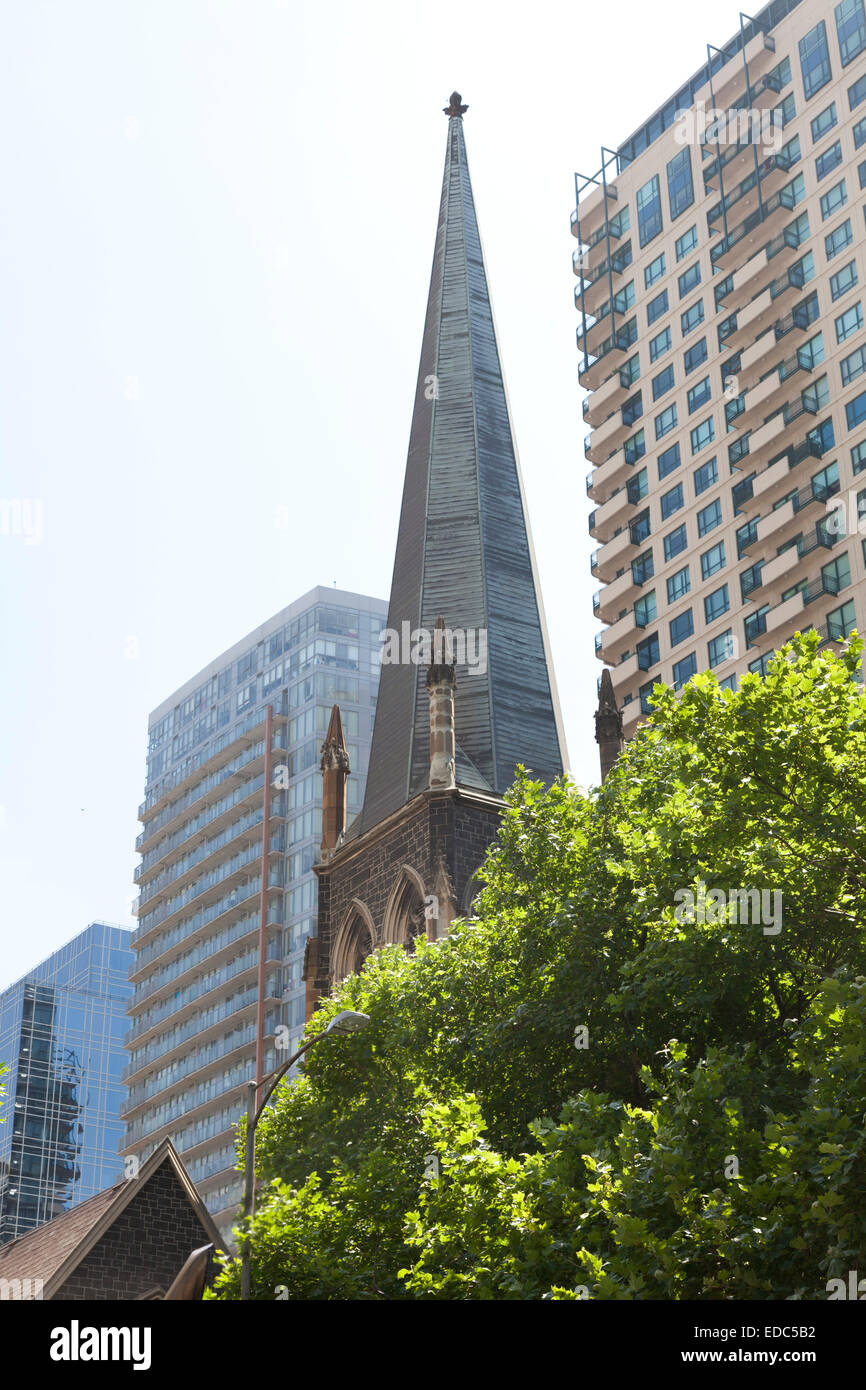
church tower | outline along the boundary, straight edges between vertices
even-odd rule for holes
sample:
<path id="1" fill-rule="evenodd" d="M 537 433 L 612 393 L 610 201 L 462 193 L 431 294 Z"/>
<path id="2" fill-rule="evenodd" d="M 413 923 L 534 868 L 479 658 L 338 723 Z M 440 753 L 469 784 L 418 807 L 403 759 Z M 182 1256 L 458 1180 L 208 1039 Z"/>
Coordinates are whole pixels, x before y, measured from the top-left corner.
<path id="1" fill-rule="evenodd" d="M 474 875 L 497 831 L 504 796 L 519 763 L 548 784 L 564 771 L 565 757 L 561 720 L 466 155 L 461 96 L 450 97 L 446 155 L 431 280 L 416 390 L 369 768 L 362 811 L 345 831 L 345 776 L 338 714 L 322 750 L 328 815 L 320 865 L 318 933 L 308 944 L 305 966 L 309 1015 L 317 1000 L 381 944 L 445 935 L 452 920 L 467 911 L 475 890 Z"/>

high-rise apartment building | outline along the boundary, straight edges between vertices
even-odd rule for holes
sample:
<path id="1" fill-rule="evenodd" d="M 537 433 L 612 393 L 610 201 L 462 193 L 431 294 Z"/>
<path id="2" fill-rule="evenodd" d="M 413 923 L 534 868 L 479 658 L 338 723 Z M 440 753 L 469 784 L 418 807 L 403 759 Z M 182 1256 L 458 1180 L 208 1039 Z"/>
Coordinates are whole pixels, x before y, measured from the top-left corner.
<path id="1" fill-rule="evenodd" d="M 708 45 L 706 64 L 616 151 L 603 150 L 599 172 L 576 178 L 577 205 L 573 215 L 578 333 L 589 461 L 590 532 L 599 544 L 590 565 L 601 583 L 593 607 L 607 627 L 596 638 L 596 653 L 610 669 L 626 737 L 633 733 L 657 680 L 679 688 L 697 671 L 712 669 L 722 685 L 734 687 L 744 671 L 763 672 L 771 653 L 796 631 L 814 628 L 829 643 L 866 624 L 866 541 L 857 520 L 866 513 L 866 339 L 862 304 L 866 262 L 866 19 L 863 0 L 774 0 L 721 49 Z"/>
<path id="2" fill-rule="evenodd" d="M 340 703 L 351 768 L 349 814 L 362 805 L 386 604 L 354 593 L 319 587 L 300 598 L 197 674 L 154 711 L 150 718 L 146 794 L 141 808 L 138 923 L 132 942 L 135 953 L 128 1047 L 125 1153 L 143 1161 L 166 1135 L 171 1138 L 218 1226 L 228 1237 L 243 1185 L 236 1164 L 234 1125 L 244 1109 L 246 1082 L 272 1070 L 286 1054 L 275 1052 L 275 1029 L 282 1024 L 293 1044 L 303 1031 L 305 1003 L 301 973 L 306 939 L 315 931 L 316 887 L 313 871 L 321 838 L 321 749 L 334 703 Z"/>
<path id="3" fill-rule="evenodd" d="M 127 978 L 133 958 L 127 929 L 97 921 L 0 994 L 0 1065 L 7 1068 L 0 1126 L 0 1243 L 11 1241 L 115 1184 L 124 1174 L 118 1150 L 123 1131 L 121 1112 L 127 1001 L 132 992 Z"/>

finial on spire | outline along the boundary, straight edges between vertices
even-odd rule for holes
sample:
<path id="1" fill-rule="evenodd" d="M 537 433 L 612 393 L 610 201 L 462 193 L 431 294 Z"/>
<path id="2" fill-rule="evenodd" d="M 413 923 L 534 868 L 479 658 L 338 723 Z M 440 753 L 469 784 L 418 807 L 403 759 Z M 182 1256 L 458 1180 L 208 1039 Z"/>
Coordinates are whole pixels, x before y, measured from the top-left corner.
<path id="1" fill-rule="evenodd" d="M 468 105 L 462 103 L 462 98 L 460 92 L 454 91 L 449 98 L 450 106 L 443 108 L 445 114 L 450 117 L 462 117 L 463 113 L 468 109 Z"/>

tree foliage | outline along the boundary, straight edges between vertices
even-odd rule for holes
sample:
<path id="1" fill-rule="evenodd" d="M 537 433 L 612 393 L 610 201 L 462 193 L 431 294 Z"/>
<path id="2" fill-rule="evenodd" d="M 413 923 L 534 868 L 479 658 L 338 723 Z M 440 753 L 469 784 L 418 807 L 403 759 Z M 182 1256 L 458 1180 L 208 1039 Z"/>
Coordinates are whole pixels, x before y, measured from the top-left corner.
<path id="1" fill-rule="evenodd" d="M 548 790 L 520 773 L 487 860 L 474 915 L 439 943 L 381 949 L 320 1008 L 310 1032 L 341 1008 L 362 1009 L 372 1020 L 363 1033 L 318 1044 L 295 1085 L 284 1086 L 260 1125 L 256 1164 L 263 1184 L 253 1228 L 253 1296 L 271 1299 L 282 1285 L 291 1299 L 821 1297 L 828 1277 L 866 1264 L 866 1168 L 864 1164 L 866 916 L 866 699 L 857 678 L 859 642 L 831 655 L 810 632 L 783 649 L 764 678 L 746 675 L 737 692 L 721 691 L 712 675 L 697 675 L 680 695 L 657 686 L 654 710 L 600 789 L 589 797 L 565 780 Z M 688 921 L 675 908 L 683 889 L 781 891 L 782 917 L 779 931 L 722 909 Z M 222 1275 L 216 1296 L 237 1297 L 238 1272 L 233 1264 Z"/>

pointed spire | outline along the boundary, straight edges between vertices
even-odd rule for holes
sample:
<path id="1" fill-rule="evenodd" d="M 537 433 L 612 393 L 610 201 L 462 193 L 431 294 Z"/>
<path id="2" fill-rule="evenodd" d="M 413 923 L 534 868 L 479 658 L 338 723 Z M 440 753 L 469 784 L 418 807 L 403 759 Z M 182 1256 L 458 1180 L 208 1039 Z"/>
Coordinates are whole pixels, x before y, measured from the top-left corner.
<path id="1" fill-rule="evenodd" d="M 542 608 L 467 162 L 460 94 L 455 92 L 449 105 L 446 156 L 434 256 L 407 461 L 388 620 L 391 633 L 419 629 L 429 635 L 438 614 L 446 613 L 455 636 L 460 688 L 456 729 L 457 783 L 501 795 L 512 782 L 516 765 L 523 762 L 539 778 L 551 782 L 564 768 L 564 743 Z M 429 783 L 427 699 L 420 669 L 403 651 L 401 661 L 383 660 L 364 806 L 350 833 L 359 833 L 398 808 Z"/>
<path id="2" fill-rule="evenodd" d="M 598 707 L 595 717 L 595 736 L 600 748 L 601 779 L 603 782 L 623 748 L 623 726 L 622 717 L 617 705 L 610 671 L 605 668 L 602 673 L 600 682 Z"/>
<path id="3" fill-rule="evenodd" d="M 350 768 L 339 706 L 335 704 L 332 708 L 327 734 L 322 746 L 320 765 L 323 775 L 322 831 L 321 847 L 324 858 L 336 849 L 345 831 L 347 802 L 346 783 Z"/>

